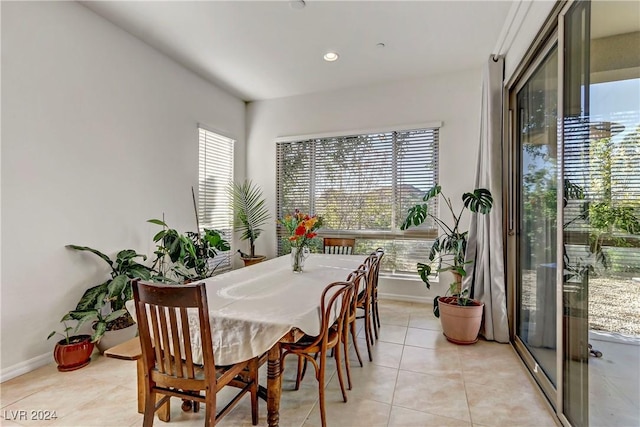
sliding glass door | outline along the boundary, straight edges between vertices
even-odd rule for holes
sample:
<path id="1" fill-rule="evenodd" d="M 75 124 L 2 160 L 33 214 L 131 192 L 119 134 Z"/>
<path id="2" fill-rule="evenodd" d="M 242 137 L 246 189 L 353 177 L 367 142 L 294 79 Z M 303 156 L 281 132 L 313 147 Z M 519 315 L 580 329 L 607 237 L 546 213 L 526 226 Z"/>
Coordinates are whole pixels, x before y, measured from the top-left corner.
<path id="1" fill-rule="evenodd" d="M 510 153 L 508 165 L 510 170 L 508 260 L 512 273 L 509 283 L 513 296 L 513 331 L 515 347 L 564 424 L 573 426 L 640 425 L 640 311 L 637 304 L 640 298 L 640 132 L 640 3 L 619 1 L 593 2 L 575 0 L 559 5 L 534 45 L 532 54 L 508 85 Z"/>
<path id="2" fill-rule="evenodd" d="M 556 385 L 557 370 L 556 365 L 557 338 L 556 331 L 556 301 L 557 285 L 556 281 L 557 241 L 557 190 L 558 186 L 557 153 L 558 57 L 556 44 L 551 43 L 540 61 L 531 68 L 531 74 L 515 92 L 515 133 L 517 152 L 517 162 L 515 170 L 519 171 L 517 179 L 518 196 L 517 215 L 518 242 L 516 290 L 517 302 L 516 335 L 531 357 L 532 369 L 548 393 L 552 393 Z"/>

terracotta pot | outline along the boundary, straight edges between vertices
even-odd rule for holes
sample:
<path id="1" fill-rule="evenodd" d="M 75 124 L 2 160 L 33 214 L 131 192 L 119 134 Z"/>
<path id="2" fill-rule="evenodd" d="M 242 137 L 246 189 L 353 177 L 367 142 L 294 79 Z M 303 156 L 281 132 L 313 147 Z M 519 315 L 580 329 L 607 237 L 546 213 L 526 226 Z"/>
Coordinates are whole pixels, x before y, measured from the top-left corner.
<path id="1" fill-rule="evenodd" d="M 482 321 L 484 304 L 475 300 L 470 300 L 472 305 L 466 306 L 459 306 L 457 303 L 457 297 L 438 297 L 440 317 L 444 334 L 449 341 L 458 344 L 472 344 L 476 342 Z"/>
<path id="2" fill-rule="evenodd" d="M 71 371 L 82 368 L 90 363 L 92 353 L 95 345 L 90 341 L 91 337 L 88 335 L 79 335 L 77 336 L 71 337 L 71 343 L 67 345 L 66 338 L 56 343 L 53 354 L 55 360 L 57 364 L 57 369 L 62 372 Z"/>
<path id="3" fill-rule="evenodd" d="M 262 255 L 257 255 L 251 258 L 244 258 L 243 256 L 242 260 L 244 261 L 245 266 L 247 266 L 259 263 L 265 260 L 266 258 L 266 256 Z"/>

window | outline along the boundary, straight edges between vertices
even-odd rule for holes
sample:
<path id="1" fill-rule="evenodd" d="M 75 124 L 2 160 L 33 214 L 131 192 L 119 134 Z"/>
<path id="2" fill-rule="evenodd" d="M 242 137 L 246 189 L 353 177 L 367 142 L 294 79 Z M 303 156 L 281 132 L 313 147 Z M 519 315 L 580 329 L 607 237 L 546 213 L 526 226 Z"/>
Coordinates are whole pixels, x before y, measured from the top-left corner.
<path id="1" fill-rule="evenodd" d="M 382 246 L 386 251 L 384 270 L 398 274 L 415 274 L 416 261 L 427 259 L 430 244 L 425 239 L 435 237 L 434 225 L 429 223 L 403 232 L 399 229 L 406 215 L 408 208 L 421 201 L 425 191 L 437 183 L 438 171 L 438 145 L 439 127 L 279 142 L 277 146 L 277 205 L 279 218 L 295 209 L 320 215 L 325 222 L 319 234 L 356 237 L 356 252 L 365 253 Z M 286 241 L 282 239 L 284 230 L 279 229 L 278 250 L 280 254 L 287 252 Z M 437 209 L 437 200 L 433 200 L 432 208 Z"/>
<path id="2" fill-rule="evenodd" d="M 199 127 L 199 202 L 198 212 L 200 228 L 217 229 L 227 241 L 231 242 L 233 227 L 233 213 L 231 201 L 227 191 L 228 183 L 233 180 L 234 140 Z M 231 251 L 219 253 L 212 262 L 218 264 L 217 273 L 231 269 Z"/>

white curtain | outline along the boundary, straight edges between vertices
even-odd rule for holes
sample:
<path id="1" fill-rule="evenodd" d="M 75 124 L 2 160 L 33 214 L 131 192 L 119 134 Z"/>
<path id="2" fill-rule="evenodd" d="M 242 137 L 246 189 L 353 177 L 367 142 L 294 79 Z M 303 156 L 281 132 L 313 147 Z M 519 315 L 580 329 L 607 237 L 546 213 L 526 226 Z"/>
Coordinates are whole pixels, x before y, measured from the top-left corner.
<path id="1" fill-rule="evenodd" d="M 502 89 L 504 61 L 501 56 L 496 61 L 492 55 L 488 60 L 483 73 L 481 119 L 479 152 L 476 179 L 476 188 L 485 188 L 490 190 L 494 199 L 494 204 L 490 213 L 473 215 L 470 227 L 466 259 L 473 261 L 473 270 L 465 279 L 464 284 L 471 289 L 471 297 L 485 303 L 483 328 L 480 333 L 487 339 L 505 343 L 509 341 L 509 337 L 505 283 L 504 248 L 503 242 L 502 169 L 502 159 L 503 151 L 502 140 L 503 94 Z"/>

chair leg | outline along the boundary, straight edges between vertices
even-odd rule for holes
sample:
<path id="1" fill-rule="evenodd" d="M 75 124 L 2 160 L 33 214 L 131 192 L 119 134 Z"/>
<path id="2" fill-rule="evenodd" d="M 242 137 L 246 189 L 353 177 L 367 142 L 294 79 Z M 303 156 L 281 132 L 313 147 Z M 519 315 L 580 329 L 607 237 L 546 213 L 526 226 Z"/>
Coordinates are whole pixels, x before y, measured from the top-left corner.
<path id="1" fill-rule="evenodd" d="M 145 397 L 145 407 L 143 423 L 143 427 L 151 427 L 153 426 L 155 411 L 156 393 L 152 391 L 147 391 Z"/>
<path id="2" fill-rule="evenodd" d="M 325 401 L 324 393 L 325 391 L 325 371 L 326 355 L 322 352 L 319 368 L 319 372 L 317 373 L 319 392 L 319 403 L 321 419 L 321 423 L 322 427 L 326 427 Z"/>
<path id="3" fill-rule="evenodd" d="M 205 399 L 205 427 L 214 427 L 216 423 L 216 394 L 215 390 L 210 390 L 206 392 Z"/>
<path id="4" fill-rule="evenodd" d="M 252 424 L 257 426 L 259 417 L 258 410 L 259 410 L 258 391 L 258 359 L 256 358 L 249 363 L 249 368 L 251 373 L 250 378 L 252 385 L 250 389 L 251 398 L 251 402 Z"/>
<path id="5" fill-rule="evenodd" d="M 345 325 L 342 336 L 343 348 L 344 350 L 345 364 L 347 376 L 348 389 L 350 390 L 352 389 L 352 385 L 350 371 L 350 364 L 348 348 L 348 336 L 349 332 Z M 339 344 L 335 347 L 339 350 Z"/>
<path id="6" fill-rule="evenodd" d="M 342 371 L 341 362 L 341 353 L 339 350 L 339 343 L 337 343 L 336 346 L 336 350 L 334 354 L 339 382 L 344 402 L 347 402 L 347 396 L 344 384 L 344 380 Z"/>
<path id="7" fill-rule="evenodd" d="M 373 343 L 373 339 L 371 331 L 371 314 L 368 305 L 365 309 L 364 323 L 365 331 L 365 335 L 367 346 L 368 353 L 370 362 L 372 362 L 372 357 L 371 346 Z"/>
<path id="8" fill-rule="evenodd" d="M 356 328 L 356 322 L 351 322 L 350 326 L 351 334 L 353 341 L 353 345 L 359 362 L 361 367 L 363 367 L 363 363 L 361 357 L 357 343 Z"/>
<path id="9" fill-rule="evenodd" d="M 300 357 L 302 356 L 296 356 L 298 357 L 298 361 L 296 379 L 294 390 L 299 390 L 300 384 L 306 372 L 307 362 L 306 358 Z"/>
<path id="10" fill-rule="evenodd" d="M 372 314 L 373 332 L 374 330 L 375 339 L 378 340 L 379 338 L 379 326 L 380 328 L 379 314 L 377 308 L 377 302 L 374 297 L 374 299 L 372 299 L 372 305 L 371 310 Z"/>

